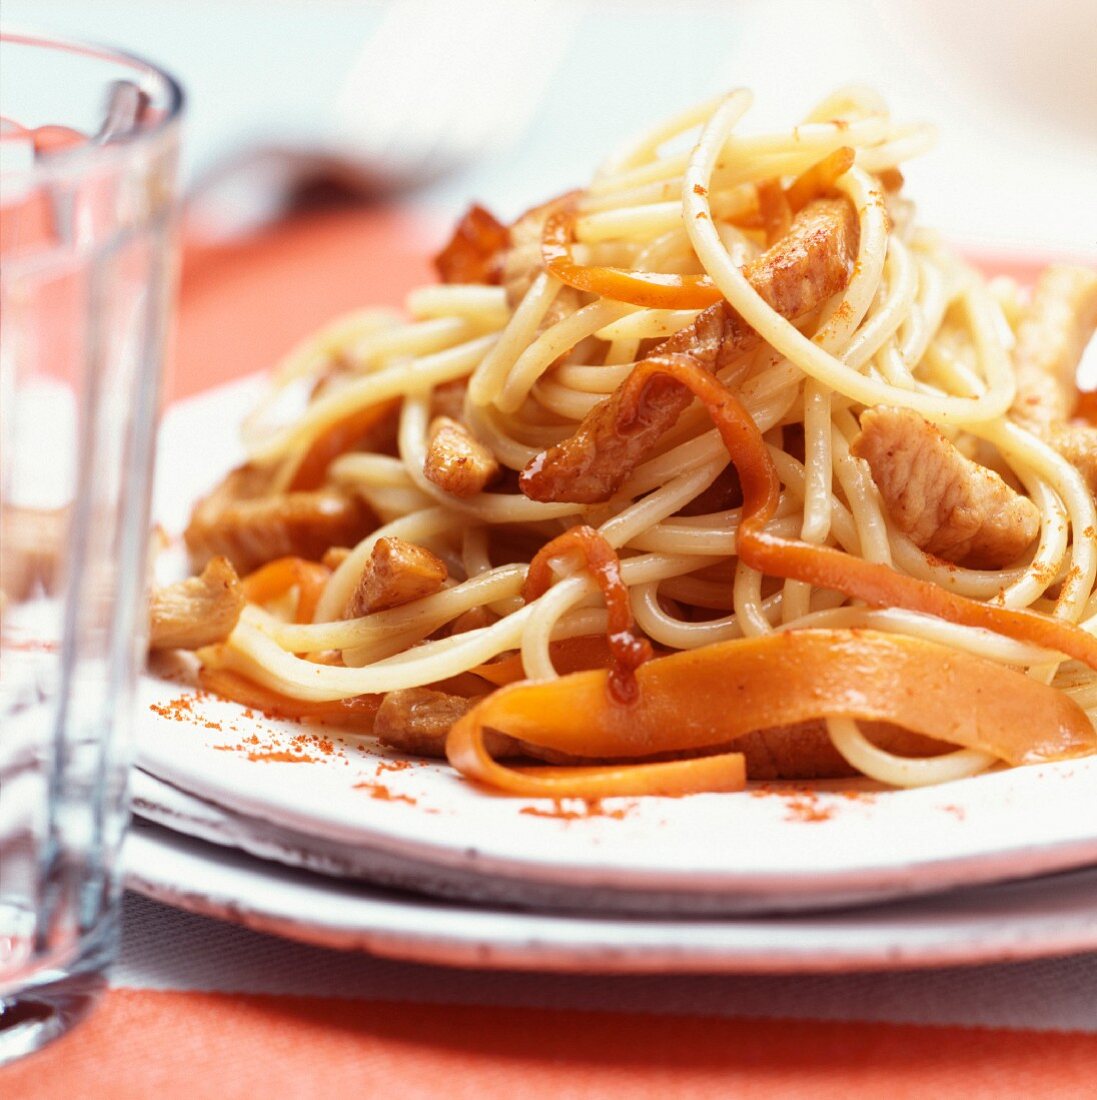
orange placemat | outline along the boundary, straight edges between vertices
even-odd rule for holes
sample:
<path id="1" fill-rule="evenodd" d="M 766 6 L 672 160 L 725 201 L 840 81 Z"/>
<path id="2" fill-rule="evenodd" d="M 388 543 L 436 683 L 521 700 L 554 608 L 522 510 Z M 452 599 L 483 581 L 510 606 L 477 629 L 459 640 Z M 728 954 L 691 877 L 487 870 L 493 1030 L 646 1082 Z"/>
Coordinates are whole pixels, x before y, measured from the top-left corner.
<path id="1" fill-rule="evenodd" d="M 230 245 L 192 246 L 184 251 L 180 282 L 178 324 L 165 390 L 167 400 L 179 399 L 273 365 L 299 340 L 342 312 L 371 305 L 399 306 L 408 291 L 434 277 L 429 255 L 444 243 L 445 223 L 394 208 L 367 208 L 314 213 L 271 228 Z"/>
<path id="2" fill-rule="evenodd" d="M 655 1100 L 748 1096 L 757 1100 L 844 1100 L 861 1097 L 1044 1097 L 1091 1097 L 1097 1054 L 1097 1036 L 825 1022 L 732 1020 L 683 1017 L 196 993 L 113 990 L 97 1013 L 70 1037 L 8 1071 L 4 1095 L 42 1100 L 250 1100 L 261 1097 L 381 1097 L 416 1098 L 550 1097 Z"/>

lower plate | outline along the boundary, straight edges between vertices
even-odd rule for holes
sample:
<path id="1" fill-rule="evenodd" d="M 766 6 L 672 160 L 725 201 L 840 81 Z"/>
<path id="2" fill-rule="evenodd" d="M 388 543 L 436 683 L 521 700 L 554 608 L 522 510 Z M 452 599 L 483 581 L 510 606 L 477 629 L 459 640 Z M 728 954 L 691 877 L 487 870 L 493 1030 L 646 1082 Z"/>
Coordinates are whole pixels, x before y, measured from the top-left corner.
<path id="1" fill-rule="evenodd" d="M 555 915 L 446 902 L 296 870 L 137 820 L 123 850 L 126 884 L 132 889 L 161 902 L 308 943 L 433 964 L 535 970 L 603 972 L 755 972 L 784 973 L 909 968 L 1016 960 L 1097 950 L 1097 869 L 852 911 L 747 918 L 667 919 Z"/>

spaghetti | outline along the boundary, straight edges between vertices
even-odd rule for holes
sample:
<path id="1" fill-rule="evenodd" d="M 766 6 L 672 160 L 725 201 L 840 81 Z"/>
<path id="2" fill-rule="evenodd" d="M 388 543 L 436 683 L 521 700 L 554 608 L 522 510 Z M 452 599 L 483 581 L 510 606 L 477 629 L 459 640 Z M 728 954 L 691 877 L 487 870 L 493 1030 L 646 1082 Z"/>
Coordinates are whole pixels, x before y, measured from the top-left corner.
<path id="1" fill-rule="evenodd" d="M 445 282 L 412 293 L 405 318 L 378 310 L 344 317 L 291 353 L 275 373 L 269 396 L 243 426 L 250 463 L 201 505 L 187 538 L 197 567 L 221 553 L 251 572 L 261 545 L 273 549 L 242 586 L 247 603 L 230 635 L 199 651 L 205 684 L 228 695 L 378 734 L 394 747 L 443 752 L 470 779 L 516 793 L 591 796 L 739 789 L 747 779 L 859 773 L 898 787 L 943 781 L 988 769 L 1097 752 L 1097 543 L 1092 424 L 1068 419 L 1078 400 L 1072 370 L 1097 318 L 1097 273 L 1058 273 L 1055 292 L 1027 300 L 1015 286 L 985 281 L 916 221 L 897 166 L 932 144 L 929 128 L 896 124 L 871 92 L 845 88 L 788 131 L 741 134 L 751 95 L 741 90 L 653 129 L 609 159 L 586 187 L 532 210 L 508 227 L 475 206 L 438 262 Z M 1026 394 L 1036 368 L 1017 359 L 1036 343 L 1052 367 L 1036 381 L 1066 393 L 1064 422 L 1041 422 Z M 284 557 L 296 537 L 316 560 L 317 531 L 330 531 L 322 563 Z M 1036 342 L 1034 309 L 1057 306 Z M 949 560 L 924 546 L 962 548 Z"/>

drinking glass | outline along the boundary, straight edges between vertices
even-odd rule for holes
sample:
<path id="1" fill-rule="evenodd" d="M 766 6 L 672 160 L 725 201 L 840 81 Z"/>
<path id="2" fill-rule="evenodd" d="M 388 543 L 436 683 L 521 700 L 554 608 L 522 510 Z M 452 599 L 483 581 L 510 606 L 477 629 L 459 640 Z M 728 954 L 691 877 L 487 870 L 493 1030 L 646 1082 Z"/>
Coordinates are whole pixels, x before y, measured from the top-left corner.
<path id="1" fill-rule="evenodd" d="M 0 36 L 0 1065 L 67 1031 L 95 1002 L 114 950 L 120 897 L 119 851 L 127 823 L 128 744 L 135 677 L 145 647 L 149 501 L 162 364 L 174 275 L 175 174 L 182 95 L 174 79 L 138 58 L 102 48 L 4 29 Z"/>

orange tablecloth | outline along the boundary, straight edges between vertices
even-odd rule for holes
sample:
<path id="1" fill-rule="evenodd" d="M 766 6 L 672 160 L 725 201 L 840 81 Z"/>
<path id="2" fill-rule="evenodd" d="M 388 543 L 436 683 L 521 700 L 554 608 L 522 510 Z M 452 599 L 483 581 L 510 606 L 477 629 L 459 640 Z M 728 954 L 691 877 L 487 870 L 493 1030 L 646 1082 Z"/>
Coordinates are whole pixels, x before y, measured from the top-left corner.
<path id="1" fill-rule="evenodd" d="M 12 1072 L 7 1096 L 49 1100 L 138 1100 L 251 1100 L 262 1097 L 482 1098 L 487 1092 L 499 1098 L 547 1097 L 682 1100 L 743 1095 L 759 1099 L 846 1100 L 858 1097 L 1053 1097 L 1091 1097 L 1097 1053 L 1097 1036 L 1060 1034 L 1026 1036 L 1007 1031 L 925 1028 L 830 1022 L 726 1020 L 549 1010 L 443 1006 L 305 998 L 115 990 L 94 1018 L 69 1038 Z"/>
<path id="2" fill-rule="evenodd" d="M 939 1097 L 1090 1096 L 1097 1094 L 1097 1033 L 799 1020 L 733 1019 L 721 1014 L 653 1011 L 651 999 L 621 1010 L 584 1011 L 487 1005 L 481 991 L 494 977 L 480 972 L 466 975 L 464 1005 L 401 1001 L 397 980 L 380 992 L 363 990 L 363 999 L 246 993 L 205 992 L 195 988 L 113 988 L 98 1011 L 72 1035 L 0 1075 L 0 1097 L 45 1100 L 193 1100 L 265 1097 L 483 1097 L 707 1097 L 740 1094 L 761 1098 Z M 430 232 L 409 215 L 392 211 L 325 214 L 275 229 L 233 247 L 194 249 L 186 257 L 182 282 L 177 358 L 168 393 L 177 398 L 269 365 L 302 335 L 341 310 L 373 302 L 397 304 L 408 289 L 429 277 Z M 802 1016 L 809 1017 L 818 979 L 804 979 Z M 527 976 L 524 1004 L 537 1003 L 538 977 Z M 288 959 L 292 949 L 271 940 L 267 955 Z M 1083 976 L 1097 1000 L 1096 971 L 1090 959 Z M 938 992 L 942 1020 L 952 1020 L 946 996 Z M 294 970 L 288 966 L 281 988 L 294 990 Z M 959 972 L 969 994 L 978 972 Z M 202 951 L 205 933 L 197 932 L 189 950 Z M 164 918 L 164 950 L 174 946 Z M 1033 1028 L 1047 1026 L 1030 1011 Z"/>

